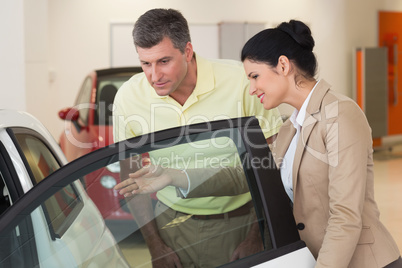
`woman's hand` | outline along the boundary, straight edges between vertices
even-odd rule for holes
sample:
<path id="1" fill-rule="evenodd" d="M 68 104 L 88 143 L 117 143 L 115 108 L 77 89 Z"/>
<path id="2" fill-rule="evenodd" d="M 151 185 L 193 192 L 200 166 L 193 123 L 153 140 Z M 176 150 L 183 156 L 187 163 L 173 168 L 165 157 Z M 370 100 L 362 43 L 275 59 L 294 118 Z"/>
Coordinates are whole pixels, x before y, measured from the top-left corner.
<path id="1" fill-rule="evenodd" d="M 116 185 L 114 189 L 119 191 L 120 194 L 126 196 L 124 197 L 129 197 L 136 194 L 147 194 L 156 192 L 170 185 L 181 188 L 186 189 L 188 188 L 188 184 L 187 175 L 181 170 L 166 168 L 149 164 L 148 165 L 133 173 L 129 173 L 129 178 Z"/>

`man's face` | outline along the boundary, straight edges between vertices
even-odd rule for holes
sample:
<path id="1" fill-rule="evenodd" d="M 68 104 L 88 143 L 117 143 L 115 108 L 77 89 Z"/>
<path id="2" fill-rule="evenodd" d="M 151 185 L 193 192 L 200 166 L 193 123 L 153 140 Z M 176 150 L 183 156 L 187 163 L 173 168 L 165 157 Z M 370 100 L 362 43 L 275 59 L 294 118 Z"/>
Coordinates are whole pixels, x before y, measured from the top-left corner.
<path id="1" fill-rule="evenodd" d="M 173 44 L 169 38 L 165 37 L 160 43 L 150 48 L 143 48 L 137 47 L 137 50 L 142 68 L 146 76 L 148 81 L 155 90 L 158 95 L 163 96 L 169 95 L 179 88 L 186 76 L 188 69 L 188 63 L 190 62 L 193 55 L 192 47 L 189 42 L 186 46 L 184 54 L 178 49 L 173 46 Z"/>

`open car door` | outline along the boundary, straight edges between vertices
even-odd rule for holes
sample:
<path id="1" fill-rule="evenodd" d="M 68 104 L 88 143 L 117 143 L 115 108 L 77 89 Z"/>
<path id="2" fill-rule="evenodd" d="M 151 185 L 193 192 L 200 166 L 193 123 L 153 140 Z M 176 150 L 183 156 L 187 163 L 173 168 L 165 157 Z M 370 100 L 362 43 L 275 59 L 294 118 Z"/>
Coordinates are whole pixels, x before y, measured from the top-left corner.
<path id="1" fill-rule="evenodd" d="M 70 214 L 76 204 L 84 202 L 78 193 L 71 194 L 71 186 L 81 185 L 86 192 L 96 185 L 82 185 L 83 177 L 88 176 L 95 178 L 94 183 L 101 183 L 105 178 L 105 168 L 118 172 L 123 166 L 119 163 L 130 163 L 131 173 L 141 167 L 143 156 L 150 157 L 151 164 L 188 171 L 190 183 L 195 180 L 188 194 L 193 198 L 202 198 L 207 204 L 217 197 L 239 195 L 245 200 L 250 200 L 252 210 L 255 215 L 254 222 L 242 223 L 211 238 L 210 243 L 217 243 L 226 239 L 244 225 L 257 224 L 263 249 L 259 252 L 233 262 L 223 261 L 216 266 L 226 267 L 314 267 L 315 260 L 299 236 L 293 216 L 289 199 L 284 191 L 279 172 L 276 167 L 270 151 L 256 118 L 248 117 L 190 125 L 161 131 L 137 137 L 111 145 L 88 154 L 55 171 L 20 199 L 0 217 L 0 244 L 4 253 L 0 263 L 0 267 L 8 267 L 27 258 L 25 252 L 30 252 L 31 260 L 30 265 L 42 267 L 51 267 L 53 258 L 61 257 L 56 253 L 66 247 L 76 248 L 77 253 L 91 238 L 88 234 L 96 237 L 97 222 L 85 221 L 80 226 L 91 232 L 83 230 L 71 234 L 68 238 L 63 236 L 68 226 L 58 226 L 59 230 L 54 230 L 55 223 L 66 214 Z M 131 222 L 126 222 L 132 226 L 122 226 L 121 233 L 115 234 L 120 248 L 130 266 L 152 267 L 151 258 L 146 244 L 139 231 L 143 223 L 133 226 Z M 180 205 L 184 198 L 176 194 L 179 189 L 169 186 L 156 194 L 152 200 L 163 201 L 164 206 L 173 208 Z M 64 241 L 55 248 L 43 253 L 37 243 L 48 233 L 52 234 L 52 239 Z M 132 199 L 120 203 L 116 210 L 129 210 L 128 202 L 138 211 L 148 209 Z M 159 231 L 165 228 L 173 228 L 194 217 L 189 210 L 188 216 L 177 222 L 171 222 L 159 227 Z M 68 200 L 61 211 L 49 211 L 49 202 L 63 202 L 63 198 Z M 209 237 L 183 245 L 180 250 L 197 246 Z M 48 224 L 44 226 L 35 224 L 35 219 L 41 215 Z M 218 255 L 232 255 L 231 249 L 222 247 Z M 170 193 L 176 196 L 172 203 L 165 202 L 165 196 Z M 105 257 L 106 251 L 91 257 L 101 259 Z M 84 265 L 86 263 L 71 263 L 72 267 Z M 115 198 L 120 194 L 112 189 Z M 159 217 L 156 212 L 153 217 Z"/>

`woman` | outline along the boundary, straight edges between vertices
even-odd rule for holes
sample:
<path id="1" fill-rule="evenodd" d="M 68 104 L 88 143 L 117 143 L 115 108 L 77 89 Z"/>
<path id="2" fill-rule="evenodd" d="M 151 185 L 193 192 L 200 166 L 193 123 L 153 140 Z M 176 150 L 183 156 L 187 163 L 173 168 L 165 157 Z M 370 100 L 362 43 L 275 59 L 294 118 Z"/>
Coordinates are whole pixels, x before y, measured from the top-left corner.
<path id="1" fill-rule="evenodd" d="M 247 75 L 251 83 L 250 94 L 257 95 L 265 109 L 272 109 L 285 102 L 295 108 L 294 112 L 281 128 L 278 134 L 273 151 L 276 162 L 281 170 L 282 179 L 285 189 L 293 203 L 293 211 L 300 235 L 317 260 L 317 267 L 402 267 L 399 249 L 391 236 L 379 219 L 379 212 L 374 197 L 373 163 L 371 130 L 364 114 L 354 101 L 331 90 L 327 81 L 315 79 L 317 64 L 313 51 L 314 43 L 309 27 L 299 21 L 292 20 L 288 23 L 283 23 L 275 28 L 263 30 L 248 41 L 243 48 L 241 57 Z"/>

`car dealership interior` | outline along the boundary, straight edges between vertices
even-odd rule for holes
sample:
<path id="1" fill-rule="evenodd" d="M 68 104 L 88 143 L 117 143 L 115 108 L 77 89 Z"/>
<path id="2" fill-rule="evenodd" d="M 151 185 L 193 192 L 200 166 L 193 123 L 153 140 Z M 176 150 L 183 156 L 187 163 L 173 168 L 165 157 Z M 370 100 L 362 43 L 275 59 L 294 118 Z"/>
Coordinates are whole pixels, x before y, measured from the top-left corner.
<path id="1" fill-rule="evenodd" d="M 275 26 L 281 22 L 296 19 L 304 21 L 311 28 L 316 44 L 314 49 L 318 62 L 318 79 L 323 78 L 331 84 L 333 89 L 355 100 L 366 115 L 372 131 L 374 155 L 375 196 L 381 214 L 380 218 L 397 242 L 398 248 L 402 248 L 402 138 L 402 2 L 393 0 L 337 0 L 285 0 L 281 1 L 267 0 L 205 0 L 201 1 L 189 0 L 23 0 L 2 0 L 0 11 L 0 77 L 2 82 L 0 104 L 0 109 L 9 109 L 28 112 L 40 120 L 58 143 L 61 134 L 68 128 L 69 122 L 60 118 L 59 111 L 73 106 L 87 75 L 94 70 L 125 67 L 139 67 L 140 63 L 131 36 L 133 25 L 140 15 L 152 8 L 172 8 L 180 10 L 188 21 L 194 50 L 207 58 L 223 58 L 239 60 L 240 49 L 251 36 L 263 29 Z M 120 245 L 127 257 L 130 251 L 142 246 L 128 244 L 126 239 Z M 292 114 L 293 108 L 282 104 L 279 111 L 285 120 Z"/>

